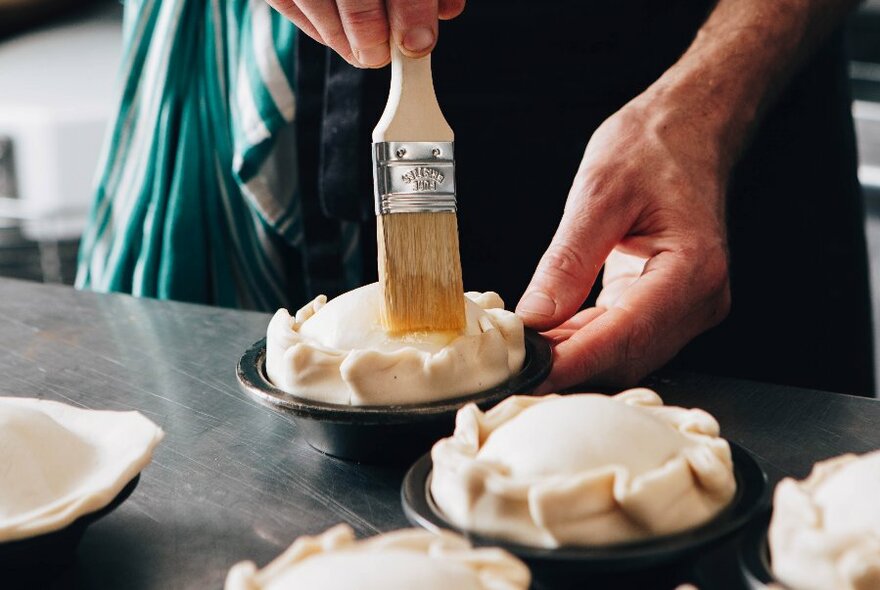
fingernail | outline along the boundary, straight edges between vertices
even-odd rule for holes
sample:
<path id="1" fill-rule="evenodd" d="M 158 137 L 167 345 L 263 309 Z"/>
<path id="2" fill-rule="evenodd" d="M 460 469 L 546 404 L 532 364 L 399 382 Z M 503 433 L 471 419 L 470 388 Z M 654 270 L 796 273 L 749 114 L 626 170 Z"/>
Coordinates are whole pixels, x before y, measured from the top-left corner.
<path id="1" fill-rule="evenodd" d="M 411 30 L 406 33 L 403 39 L 403 46 L 406 50 L 417 53 L 427 50 L 433 45 L 435 38 L 433 30 L 426 27 L 420 27 Z"/>
<path id="2" fill-rule="evenodd" d="M 382 65 L 389 60 L 390 56 L 389 47 L 386 45 L 380 45 L 366 49 L 355 49 L 354 52 L 355 57 L 360 64 L 373 67 Z"/>
<path id="3" fill-rule="evenodd" d="M 515 311 L 527 314 L 550 317 L 556 312 L 556 302 L 543 292 L 539 291 L 530 291 L 522 298 Z"/>

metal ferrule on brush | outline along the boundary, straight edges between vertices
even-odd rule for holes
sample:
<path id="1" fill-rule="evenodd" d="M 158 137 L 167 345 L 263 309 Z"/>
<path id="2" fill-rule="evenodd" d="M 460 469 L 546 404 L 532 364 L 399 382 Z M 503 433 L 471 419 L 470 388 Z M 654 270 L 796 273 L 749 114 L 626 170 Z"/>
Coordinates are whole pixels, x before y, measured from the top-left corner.
<path id="1" fill-rule="evenodd" d="M 397 213 L 456 212 L 453 142 L 389 142 L 373 143 L 374 185 L 376 214 L 381 215 Z"/>

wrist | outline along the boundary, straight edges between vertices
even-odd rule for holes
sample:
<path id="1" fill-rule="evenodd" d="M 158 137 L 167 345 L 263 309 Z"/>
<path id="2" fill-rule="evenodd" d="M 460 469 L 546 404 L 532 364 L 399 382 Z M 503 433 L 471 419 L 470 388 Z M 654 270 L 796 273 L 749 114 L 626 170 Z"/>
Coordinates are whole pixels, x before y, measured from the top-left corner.
<path id="1" fill-rule="evenodd" d="M 673 120 L 682 121 L 704 137 L 707 145 L 714 145 L 718 152 L 720 165 L 729 171 L 739 158 L 763 113 L 774 100 L 792 74 L 815 46 L 837 25 L 856 0 L 782 0 L 775 2 L 720 0 L 684 55 L 644 93 L 644 100 L 652 101 Z"/>
<path id="2" fill-rule="evenodd" d="M 730 96 L 702 80 L 692 71 L 684 71 L 672 68 L 623 109 L 635 115 L 644 131 L 664 144 L 673 153 L 686 158 L 690 165 L 713 176 L 722 184 L 726 184 L 727 179 L 743 148 L 747 126 L 740 122 L 748 118 L 748 111 L 734 104 Z"/>
<path id="3" fill-rule="evenodd" d="M 760 105 L 756 97 L 758 90 L 749 91 L 740 79 L 714 71 L 702 60 L 695 63 L 686 57 L 669 70 L 638 98 L 659 112 L 666 126 L 681 130 L 696 149 L 703 150 L 706 157 L 713 160 L 721 175 L 726 177 L 740 156 L 758 117 Z"/>

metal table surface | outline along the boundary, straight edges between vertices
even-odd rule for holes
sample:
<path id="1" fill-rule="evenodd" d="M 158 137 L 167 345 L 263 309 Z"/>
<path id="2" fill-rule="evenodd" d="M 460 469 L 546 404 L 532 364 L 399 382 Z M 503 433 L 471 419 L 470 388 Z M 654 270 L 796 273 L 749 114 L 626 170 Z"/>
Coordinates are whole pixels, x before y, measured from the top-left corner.
<path id="1" fill-rule="evenodd" d="M 81 588 L 221 588 L 229 566 L 245 558 L 264 565 L 300 535 L 318 533 L 339 522 L 348 522 L 363 536 L 407 525 L 398 500 L 403 469 L 351 464 L 312 451 L 286 418 L 252 401 L 239 391 L 234 368 L 241 353 L 264 334 L 269 315 L 185 304 L 79 292 L 67 288 L 0 279 L 0 395 L 41 397 L 95 409 L 138 410 L 163 427 L 167 433 L 133 495 L 117 511 L 90 527 L 82 541 L 70 585 Z M 784 475 L 804 476 L 815 461 L 846 452 L 864 452 L 880 448 L 880 404 L 877 400 L 690 374 L 663 374 L 648 381 L 669 403 L 703 407 L 719 419 L 725 436 L 751 449 L 774 482 Z"/>

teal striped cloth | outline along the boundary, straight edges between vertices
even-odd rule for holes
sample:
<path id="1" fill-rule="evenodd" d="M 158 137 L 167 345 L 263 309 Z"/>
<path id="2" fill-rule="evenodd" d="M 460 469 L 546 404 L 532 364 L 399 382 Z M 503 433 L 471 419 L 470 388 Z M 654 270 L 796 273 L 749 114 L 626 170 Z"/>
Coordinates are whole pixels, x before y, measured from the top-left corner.
<path id="1" fill-rule="evenodd" d="M 297 179 L 294 76 L 295 27 L 261 0 L 126 0 L 124 23 L 124 52 L 118 113 L 111 125 L 98 173 L 95 200 L 81 244 L 76 285 L 80 288 L 262 310 L 299 304 L 309 296 L 302 258 L 303 225 Z"/>

